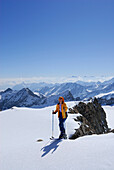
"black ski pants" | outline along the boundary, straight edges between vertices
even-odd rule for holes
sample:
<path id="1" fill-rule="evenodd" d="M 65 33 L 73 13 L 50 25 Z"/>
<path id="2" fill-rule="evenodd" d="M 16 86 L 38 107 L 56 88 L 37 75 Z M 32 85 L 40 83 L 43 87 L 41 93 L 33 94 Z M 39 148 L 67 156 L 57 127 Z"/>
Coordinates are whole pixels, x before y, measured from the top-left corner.
<path id="1" fill-rule="evenodd" d="M 61 135 L 65 134 L 65 124 L 66 118 L 63 119 L 62 117 L 62 113 L 60 111 L 59 116 L 59 126 L 61 133 Z"/>

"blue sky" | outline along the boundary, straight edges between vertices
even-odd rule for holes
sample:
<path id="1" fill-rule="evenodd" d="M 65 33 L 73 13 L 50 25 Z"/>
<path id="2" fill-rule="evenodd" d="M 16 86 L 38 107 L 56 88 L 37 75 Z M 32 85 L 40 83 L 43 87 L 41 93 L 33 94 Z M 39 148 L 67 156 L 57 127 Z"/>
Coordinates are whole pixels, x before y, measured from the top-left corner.
<path id="1" fill-rule="evenodd" d="M 94 75 L 96 76 L 101 75 L 114 76 L 114 0 L 0 0 L 0 60 L 0 78 L 34 77 L 45 76 L 43 77 L 49 76 L 69 76 L 76 75 L 80 76 L 89 75 Z"/>

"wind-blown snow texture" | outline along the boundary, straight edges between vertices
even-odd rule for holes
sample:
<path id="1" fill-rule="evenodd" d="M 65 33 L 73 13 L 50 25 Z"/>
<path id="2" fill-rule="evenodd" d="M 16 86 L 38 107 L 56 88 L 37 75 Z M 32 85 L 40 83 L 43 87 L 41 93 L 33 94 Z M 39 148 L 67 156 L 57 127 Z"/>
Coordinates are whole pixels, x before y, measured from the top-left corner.
<path id="1" fill-rule="evenodd" d="M 49 139 L 51 135 L 51 116 L 52 118 L 51 112 L 55 109 L 55 106 L 39 109 L 17 108 L 10 109 L 5 111 L 0 112 L 0 169 L 3 170 L 47 170 L 45 169 L 52 170 L 92 170 L 114 170 L 114 135 L 113 133 L 102 135 L 95 135 L 82 137 L 75 140 L 61 140 L 50 141 Z M 72 119 L 77 115 L 73 114 L 71 116 L 70 114 L 66 123 L 67 133 L 69 135 L 74 132 L 74 129 L 78 127 L 78 124 Z M 103 106 L 107 114 L 107 118 L 109 127 L 114 128 L 114 107 L 108 106 Z M 59 134 L 58 124 L 58 120 L 57 115 L 53 115 L 55 116 L 55 124 L 54 135 L 56 138 Z M 67 102 L 68 107 L 72 107 L 76 102 Z M 43 142 L 35 142 L 39 139 L 43 139 Z"/>

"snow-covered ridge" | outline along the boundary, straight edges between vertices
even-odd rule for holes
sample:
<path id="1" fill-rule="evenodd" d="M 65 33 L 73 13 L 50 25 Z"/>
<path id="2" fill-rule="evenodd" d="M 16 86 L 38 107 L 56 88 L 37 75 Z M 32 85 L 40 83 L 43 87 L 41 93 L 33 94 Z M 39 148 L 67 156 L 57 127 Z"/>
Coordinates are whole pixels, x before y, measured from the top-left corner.
<path id="1" fill-rule="evenodd" d="M 106 93 L 102 93 L 98 95 L 94 96 L 97 98 L 99 98 L 107 95 L 114 94 L 114 91 L 113 91 Z"/>

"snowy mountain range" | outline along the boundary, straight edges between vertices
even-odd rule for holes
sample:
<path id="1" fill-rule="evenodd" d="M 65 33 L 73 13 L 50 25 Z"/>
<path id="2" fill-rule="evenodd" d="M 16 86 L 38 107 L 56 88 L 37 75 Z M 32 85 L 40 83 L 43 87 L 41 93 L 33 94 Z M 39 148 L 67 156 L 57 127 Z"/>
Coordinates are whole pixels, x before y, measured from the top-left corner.
<path id="1" fill-rule="evenodd" d="M 0 109 L 3 110 L 10 108 L 14 106 L 23 107 L 21 106 L 30 107 L 36 107 L 40 108 L 41 107 L 50 106 L 56 104 L 58 101 L 59 96 L 63 96 L 65 99 L 65 101 L 82 100 L 90 100 L 90 98 L 95 97 L 97 97 L 98 98 L 100 103 L 103 104 L 114 104 L 114 78 L 110 79 L 112 80 L 102 82 L 102 83 L 98 81 L 99 82 L 84 82 L 80 81 L 73 83 L 52 84 L 44 83 L 37 83 L 27 84 L 23 83 L 15 86 L 11 89 L 9 87 L 7 90 L 0 92 Z"/>
<path id="2" fill-rule="evenodd" d="M 8 89 L 3 92 L 0 92 L 0 110 L 3 110 L 11 108 L 14 106 L 21 107 L 29 107 L 38 108 L 36 107 L 40 108 L 42 107 L 54 105 L 54 104 L 58 103 L 58 100 L 59 96 L 63 96 L 64 97 L 66 101 L 73 101 L 74 99 L 71 93 L 67 90 L 57 94 L 58 95 L 51 95 L 47 97 L 39 93 L 35 92 L 33 93 L 30 89 L 26 88 L 24 88 L 18 91 L 10 89 L 9 87 Z"/>

